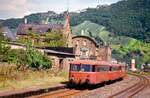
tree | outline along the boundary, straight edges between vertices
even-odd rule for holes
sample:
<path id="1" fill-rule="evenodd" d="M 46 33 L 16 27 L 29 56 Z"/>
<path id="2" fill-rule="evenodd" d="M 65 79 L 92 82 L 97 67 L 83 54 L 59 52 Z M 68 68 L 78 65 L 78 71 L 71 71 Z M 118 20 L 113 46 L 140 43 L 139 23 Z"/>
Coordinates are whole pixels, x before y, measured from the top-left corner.
<path id="1" fill-rule="evenodd" d="M 44 55 L 38 51 L 32 48 L 30 44 L 27 44 L 27 51 L 26 49 L 27 55 L 27 64 L 29 68 L 36 69 L 46 69 L 51 68 L 52 64 L 50 58 L 49 58 L 45 55 Z"/>
<path id="2" fill-rule="evenodd" d="M 45 35 L 45 42 L 47 46 L 52 47 L 64 47 L 65 45 L 65 40 L 62 35 L 63 34 L 59 32 L 61 31 L 55 31 L 57 30 L 50 32 Z"/>

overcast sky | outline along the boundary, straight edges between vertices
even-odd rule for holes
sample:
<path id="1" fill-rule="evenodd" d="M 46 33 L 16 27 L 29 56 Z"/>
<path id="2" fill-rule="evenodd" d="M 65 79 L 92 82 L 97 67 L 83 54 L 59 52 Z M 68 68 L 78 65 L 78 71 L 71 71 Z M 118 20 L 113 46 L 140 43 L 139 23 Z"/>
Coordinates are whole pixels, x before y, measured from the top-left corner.
<path id="1" fill-rule="evenodd" d="M 102 5 L 105 4 L 111 4 L 116 2 L 120 0 L 68 0 L 70 2 L 68 3 L 67 0 L 4 0 L 0 0 L 0 19 L 16 18 L 25 16 L 26 15 L 33 13 L 40 12 L 54 11 L 58 13 L 65 11 L 67 9 L 67 5 L 69 4 L 69 10 L 72 11 L 77 11 L 81 10 L 85 8 L 91 7 L 95 7 L 100 4 Z"/>

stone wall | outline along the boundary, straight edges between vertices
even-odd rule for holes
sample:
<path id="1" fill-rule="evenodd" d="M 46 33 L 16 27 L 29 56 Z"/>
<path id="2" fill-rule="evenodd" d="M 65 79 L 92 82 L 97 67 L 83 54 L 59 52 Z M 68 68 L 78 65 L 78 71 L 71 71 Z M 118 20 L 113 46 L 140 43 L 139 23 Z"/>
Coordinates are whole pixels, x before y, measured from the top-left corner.
<path id="1" fill-rule="evenodd" d="M 52 69 L 56 69 L 57 70 L 58 69 L 69 70 L 69 66 L 70 62 L 74 60 L 74 58 L 68 58 L 70 57 L 66 58 L 62 58 L 55 56 L 50 56 L 49 54 L 49 57 L 52 61 Z"/>
<path id="2" fill-rule="evenodd" d="M 76 37 L 78 38 L 74 38 L 73 41 L 74 52 L 75 54 L 77 59 L 79 59 L 82 55 L 83 57 L 83 52 L 86 51 L 85 55 L 88 57 L 95 55 L 96 55 L 96 48 L 97 48 L 95 44 L 96 43 L 92 43 L 94 42 L 86 38 L 82 37 Z"/>
<path id="3" fill-rule="evenodd" d="M 97 59 L 98 60 L 111 61 L 111 48 L 108 46 L 104 47 L 102 47 L 98 48 L 98 52 Z"/>

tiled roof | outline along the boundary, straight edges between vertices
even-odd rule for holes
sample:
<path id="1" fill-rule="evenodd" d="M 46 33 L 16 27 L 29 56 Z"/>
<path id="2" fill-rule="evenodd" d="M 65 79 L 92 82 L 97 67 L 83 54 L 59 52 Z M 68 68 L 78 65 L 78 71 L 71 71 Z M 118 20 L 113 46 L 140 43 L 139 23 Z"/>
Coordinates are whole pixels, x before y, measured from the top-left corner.
<path id="1" fill-rule="evenodd" d="M 94 43 L 97 47 L 104 44 L 104 42 L 101 38 L 100 40 L 102 41 L 97 41 L 95 38 L 83 35 L 76 35 L 78 36 L 74 36 L 73 39 L 76 38 L 80 37 L 88 39 L 92 41 L 93 43 L 94 41 Z"/>
<path id="2" fill-rule="evenodd" d="M 3 32 L 4 33 L 6 34 L 4 35 L 12 41 L 15 41 L 16 40 L 15 33 L 16 32 L 12 32 L 8 27 L 4 27 L 2 28 Z"/>
<path id="3" fill-rule="evenodd" d="M 29 31 L 30 30 L 31 30 L 36 33 L 41 34 L 46 33 L 49 29 L 53 30 L 57 30 L 61 29 L 59 30 L 63 29 L 63 25 L 57 24 L 50 25 L 44 24 L 20 24 L 18 27 L 17 34 L 20 35 L 26 35 Z"/>

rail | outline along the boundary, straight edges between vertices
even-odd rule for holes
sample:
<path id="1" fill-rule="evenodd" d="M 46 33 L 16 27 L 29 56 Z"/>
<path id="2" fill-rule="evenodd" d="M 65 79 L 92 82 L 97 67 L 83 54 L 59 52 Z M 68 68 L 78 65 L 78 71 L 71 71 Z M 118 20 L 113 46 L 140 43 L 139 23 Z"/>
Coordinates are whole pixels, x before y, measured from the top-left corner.
<path id="1" fill-rule="evenodd" d="M 138 93 L 146 88 L 149 84 L 149 79 L 144 76 L 138 74 L 132 73 L 128 73 L 130 74 L 138 77 L 140 80 L 139 82 L 121 91 L 119 91 L 119 92 L 112 95 L 107 98 L 131 98 Z"/>
<path id="2" fill-rule="evenodd" d="M 76 96 L 80 94 L 86 93 L 89 91 L 87 90 L 82 90 L 70 89 L 66 89 L 68 88 L 65 89 L 56 91 L 44 94 L 36 96 L 28 97 L 29 98 L 71 98 L 72 96 Z"/>

